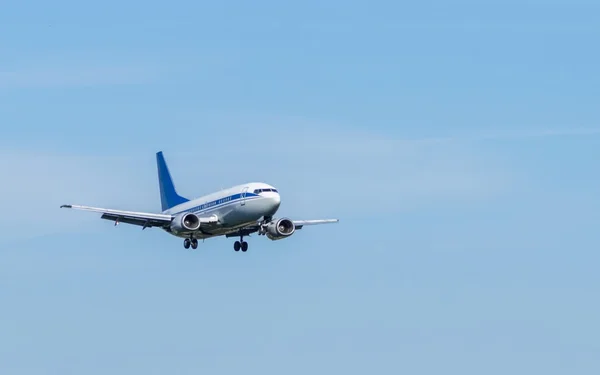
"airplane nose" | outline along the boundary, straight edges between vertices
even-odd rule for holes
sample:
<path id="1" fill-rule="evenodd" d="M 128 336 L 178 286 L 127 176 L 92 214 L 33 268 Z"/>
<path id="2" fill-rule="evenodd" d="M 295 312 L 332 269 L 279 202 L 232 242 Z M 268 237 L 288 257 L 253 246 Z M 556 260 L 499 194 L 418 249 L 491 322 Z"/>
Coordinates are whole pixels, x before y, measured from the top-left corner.
<path id="1" fill-rule="evenodd" d="M 281 202 L 281 199 L 279 194 L 277 194 L 272 197 L 273 204 L 278 208 Z"/>
<path id="2" fill-rule="evenodd" d="M 271 206 L 270 209 L 272 215 L 275 215 L 275 211 L 276 213 L 279 208 L 280 203 L 281 205 L 281 197 L 276 193 L 275 193 L 269 197 L 269 205 Z"/>

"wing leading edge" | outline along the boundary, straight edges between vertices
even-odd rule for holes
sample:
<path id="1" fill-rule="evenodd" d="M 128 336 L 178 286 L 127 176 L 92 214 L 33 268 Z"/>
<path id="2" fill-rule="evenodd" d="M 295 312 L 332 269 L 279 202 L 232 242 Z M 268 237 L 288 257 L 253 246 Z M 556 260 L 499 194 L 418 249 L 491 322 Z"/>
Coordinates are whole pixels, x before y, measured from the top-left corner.
<path id="1" fill-rule="evenodd" d="M 293 222 L 297 230 L 298 229 L 302 229 L 303 226 L 310 225 L 317 225 L 322 224 L 335 223 L 339 222 L 339 219 L 319 219 L 317 220 L 294 220 Z"/>

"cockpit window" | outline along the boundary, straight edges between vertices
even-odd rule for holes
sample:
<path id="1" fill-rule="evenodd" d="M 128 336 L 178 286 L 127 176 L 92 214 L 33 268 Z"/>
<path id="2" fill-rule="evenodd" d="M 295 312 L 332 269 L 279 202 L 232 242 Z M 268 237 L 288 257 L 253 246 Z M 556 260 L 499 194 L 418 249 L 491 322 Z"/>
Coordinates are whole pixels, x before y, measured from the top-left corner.
<path id="1" fill-rule="evenodd" d="M 254 194 L 259 194 L 263 192 L 279 192 L 275 189 L 270 188 L 266 188 L 264 189 L 258 189 L 254 190 Z"/>

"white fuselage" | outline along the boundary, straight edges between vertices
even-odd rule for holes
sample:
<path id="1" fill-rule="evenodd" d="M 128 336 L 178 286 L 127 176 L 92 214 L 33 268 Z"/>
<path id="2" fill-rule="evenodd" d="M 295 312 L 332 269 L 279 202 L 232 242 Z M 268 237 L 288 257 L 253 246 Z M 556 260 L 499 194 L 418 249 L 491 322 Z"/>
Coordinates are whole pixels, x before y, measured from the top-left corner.
<path id="1" fill-rule="evenodd" d="M 217 216 L 217 223 L 204 226 L 194 234 L 195 238 L 201 239 L 235 232 L 240 228 L 256 222 L 266 216 L 273 216 L 277 211 L 281 202 L 279 192 L 273 186 L 263 183 L 249 183 L 233 187 L 198 198 L 175 206 L 162 212 L 166 214 L 175 215 L 182 213 L 193 213 L 200 217 Z M 179 237 L 189 237 L 189 234 L 171 233 Z"/>

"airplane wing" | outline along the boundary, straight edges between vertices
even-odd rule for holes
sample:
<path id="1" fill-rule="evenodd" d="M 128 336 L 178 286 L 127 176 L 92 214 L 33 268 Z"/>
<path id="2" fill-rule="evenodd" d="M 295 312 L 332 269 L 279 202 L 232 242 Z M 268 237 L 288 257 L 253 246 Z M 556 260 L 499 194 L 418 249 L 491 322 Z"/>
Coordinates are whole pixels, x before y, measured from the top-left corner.
<path id="1" fill-rule="evenodd" d="M 293 220 L 294 225 L 297 230 L 301 229 L 307 225 L 317 225 L 322 224 L 335 223 L 339 222 L 339 219 L 321 219 L 317 220 Z M 257 223 L 241 228 L 235 232 L 229 233 L 225 235 L 227 238 L 232 237 L 237 237 L 241 235 L 247 236 L 260 230 L 260 225 Z"/>
<path id="2" fill-rule="evenodd" d="M 143 226 L 143 229 L 150 227 L 165 227 L 169 225 L 174 217 L 170 215 L 127 211 L 108 209 L 76 205 L 62 205 L 61 208 L 69 208 L 78 210 L 82 210 L 101 213 L 102 214 L 101 218 L 108 220 L 115 221 L 115 225 L 118 223 L 124 223 Z"/>
<path id="3" fill-rule="evenodd" d="M 293 222 L 297 230 L 298 229 L 302 229 L 303 226 L 308 225 L 315 225 L 331 223 L 335 223 L 339 222 L 339 219 L 321 219 L 319 220 L 294 220 Z"/>

